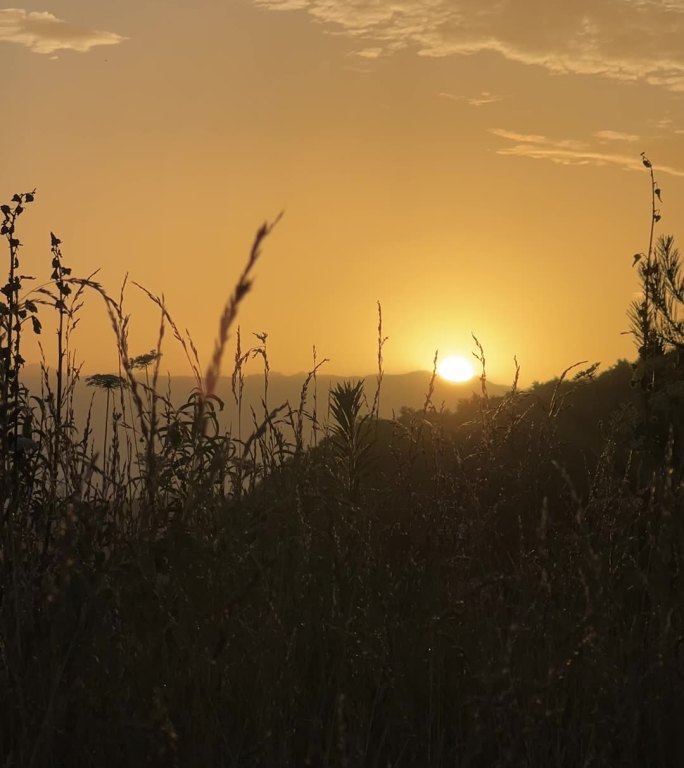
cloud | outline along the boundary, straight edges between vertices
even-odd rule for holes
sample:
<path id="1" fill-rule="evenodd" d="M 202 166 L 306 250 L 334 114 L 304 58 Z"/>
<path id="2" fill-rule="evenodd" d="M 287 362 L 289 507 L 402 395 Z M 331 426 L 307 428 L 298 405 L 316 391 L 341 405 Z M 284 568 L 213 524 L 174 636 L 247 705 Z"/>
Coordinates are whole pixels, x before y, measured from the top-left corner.
<path id="1" fill-rule="evenodd" d="M 474 96 L 470 97 L 453 94 L 446 92 L 442 92 L 438 95 L 445 98 L 456 101 L 465 101 L 469 106 L 480 107 L 489 104 L 502 101 L 503 97 L 491 93 L 487 91 L 482 91 L 479 96 Z"/>
<path id="2" fill-rule="evenodd" d="M 496 150 L 499 155 L 517 156 L 551 161 L 558 164 L 571 165 L 616 166 L 626 170 L 643 170 L 641 158 L 635 155 L 625 155 L 597 150 L 586 143 L 570 139 L 554 140 L 544 136 L 523 134 L 497 128 L 489 131 L 495 135 L 514 143 Z M 684 178 L 684 172 L 669 166 L 657 165 L 656 172 Z"/>
<path id="3" fill-rule="evenodd" d="M 587 144 L 583 142 L 571 139 L 557 140 L 553 140 L 541 135 L 531 134 L 522 134 L 498 128 L 489 131 L 495 135 L 512 141 L 551 147 L 561 150 L 567 150 L 580 152 L 588 148 Z"/>
<path id="4" fill-rule="evenodd" d="M 92 29 L 63 21 L 47 11 L 37 12 L 13 8 L 0 9 L 0 41 L 18 43 L 37 53 L 50 54 L 60 50 L 70 50 L 85 52 L 98 45 L 115 45 L 126 39 L 114 33 Z"/>
<path id="5" fill-rule="evenodd" d="M 257 5 L 274 10 L 305 12 L 320 22 L 331 25 L 369 49 L 380 49 L 383 56 L 401 49 L 413 49 L 425 56 L 469 55 L 484 51 L 494 51 L 513 61 L 541 66 L 552 72 L 596 75 L 623 80 L 643 81 L 677 91 L 684 91 L 684 0 L 481 0 L 253 0 Z"/>
<path id="6" fill-rule="evenodd" d="M 502 97 L 484 91 L 477 97 L 472 97 L 467 99 L 467 103 L 472 106 L 479 107 L 484 105 L 498 102 L 502 100 Z"/>
<path id="7" fill-rule="evenodd" d="M 380 47 L 368 47 L 355 52 L 357 56 L 363 58 L 372 59 L 379 58 L 383 53 L 383 49 Z"/>
<path id="8" fill-rule="evenodd" d="M 611 130 L 603 130 L 597 132 L 594 134 L 596 138 L 603 142 L 612 142 L 610 141 L 626 142 L 630 143 L 638 141 L 640 138 L 638 135 L 625 133 Z"/>

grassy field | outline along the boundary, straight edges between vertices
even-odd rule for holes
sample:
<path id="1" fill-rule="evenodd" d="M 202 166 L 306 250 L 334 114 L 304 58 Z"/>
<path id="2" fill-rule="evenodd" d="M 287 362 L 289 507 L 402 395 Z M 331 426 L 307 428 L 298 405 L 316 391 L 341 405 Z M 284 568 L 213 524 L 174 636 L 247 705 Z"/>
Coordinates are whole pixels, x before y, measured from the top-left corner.
<path id="1" fill-rule="evenodd" d="M 304 379 L 299 403 L 269 403 L 267 346 L 236 350 L 231 376 L 235 402 L 240 403 L 244 363 L 256 354 L 265 360 L 263 412 L 246 414 L 235 435 L 220 430 L 215 390 L 232 328 L 271 226 L 262 227 L 220 321 L 215 352 L 206 372 L 160 299 L 159 349 L 136 357 L 128 349 L 128 318 L 98 282 L 70 275 L 57 237 L 52 235 L 51 278 L 36 291 L 20 277 L 18 221 L 35 196 L 28 192 L 1 207 L 9 268 L 0 308 L 0 765 L 9 768 L 80 766 L 195 766 L 476 767 L 681 766 L 684 760 L 684 584 L 681 573 L 684 538 L 682 495 L 684 391 L 679 353 L 684 337 L 675 309 L 684 302 L 678 255 L 671 238 L 650 239 L 649 252 L 634 256 L 644 295 L 629 311 L 636 342 L 635 360 L 599 375 L 595 368 L 570 369 L 552 383 L 498 397 L 488 396 L 485 353 L 479 346 L 483 393 L 452 413 L 434 409 L 429 388 L 423 406 L 392 421 L 379 419 L 384 335 L 379 322 L 377 382 L 372 392 L 353 380 L 336 385 L 327 403 L 315 398 L 317 367 Z M 83 301 L 105 301 L 121 363 L 120 373 L 93 375 L 109 428 L 94 442 L 88 420 L 77 423 L 72 403 L 77 369 L 70 336 Z M 56 320 L 56 367 L 44 371 L 42 393 L 29 392 L 22 384 L 22 338 L 40 329 L 47 312 Z M 159 382 L 161 344 L 169 334 L 185 349 L 197 386 L 182 407 L 173 406 Z M 657 223 L 654 177 L 649 166 L 653 191 L 651 224 Z"/>

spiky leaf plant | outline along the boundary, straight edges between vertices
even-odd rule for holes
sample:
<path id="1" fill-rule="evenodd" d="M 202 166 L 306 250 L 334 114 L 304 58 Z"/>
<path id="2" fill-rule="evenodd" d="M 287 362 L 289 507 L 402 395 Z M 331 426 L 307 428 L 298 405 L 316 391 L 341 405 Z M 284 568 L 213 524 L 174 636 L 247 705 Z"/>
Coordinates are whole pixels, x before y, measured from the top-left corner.
<path id="1" fill-rule="evenodd" d="M 361 480 L 370 471 L 369 453 L 371 446 L 370 421 L 368 414 L 362 415 L 363 401 L 363 381 L 338 383 L 331 392 L 330 409 L 334 421 L 331 430 L 331 445 L 337 464 L 340 478 L 346 491 L 353 497 L 358 494 Z"/>

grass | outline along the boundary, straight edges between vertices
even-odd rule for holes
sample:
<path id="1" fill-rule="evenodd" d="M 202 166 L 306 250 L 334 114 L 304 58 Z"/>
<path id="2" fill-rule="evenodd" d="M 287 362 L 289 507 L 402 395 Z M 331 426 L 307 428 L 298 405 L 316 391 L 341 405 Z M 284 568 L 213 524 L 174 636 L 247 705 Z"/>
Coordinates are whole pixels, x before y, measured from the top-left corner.
<path id="1" fill-rule="evenodd" d="M 682 485 L 684 408 L 679 390 L 678 261 L 671 241 L 650 239 L 649 254 L 638 261 L 645 298 L 631 312 L 639 356 L 621 409 L 610 395 L 625 366 L 598 376 L 593 366 L 525 392 L 515 383 L 503 399 L 488 395 L 485 352 L 476 340 L 483 394 L 450 413 L 434 409 L 429 389 L 423 409 L 388 422 L 379 418 L 384 342 L 381 308 L 378 315 L 378 370 L 375 396 L 351 381 L 331 391 L 327 416 L 317 389 L 317 351 L 297 404 L 269 403 L 267 335 L 258 333 L 255 346 L 244 349 L 238 331 L 231 385 L 240 417 L 235 434 L 221 430 L 215 387 L 240 305 L 251 288 L 250 273 L 272 225 L 260 228 L 242 275 L 221 316 L 214 354 L 204 376 L 192 340 L 181 333 L 161 299 L 147 292 L 161 313 L 157 349 L 131 357 L 123 298 L 113 299 L 93 277 L 75 278 L 64 265 L 59 238 L 52 234 L 52 276 L 46 285 L 27 294 L 20 277 L 17 220 L 35 197 L 28 192 L 2 207 L 10 263 L 0 313 L 0 460 L 0 764 L 6 766 L 370 766 L 471 767 L 680 766 L 684 754 L 680 721 L 684 708 L 684 617 Z M 93 375 L 88 382 L 104 391 L 107 429 L 101 445 L 93 442 L 91 415 L 78 424 L 73 393 L 80 376 L 71 340 L 80 307 L 91 292 L 105 302 L 122 364 L 119 373 Z M 57 313 L 57 367 L 44 369 L 42 393 L 29 392 L 22 384 L 21 341 L 26 330 L 40 332 L 43 312 Z M 187 355 L 197 386 L 180 407 L 159 386 L 160 360 L 168 330 Z M 264 363 L 262 410 L 243 413 L 243 366 L 255 356 Z M 586 429 L 576 428 L 586 413 L 593 414 Z"/>

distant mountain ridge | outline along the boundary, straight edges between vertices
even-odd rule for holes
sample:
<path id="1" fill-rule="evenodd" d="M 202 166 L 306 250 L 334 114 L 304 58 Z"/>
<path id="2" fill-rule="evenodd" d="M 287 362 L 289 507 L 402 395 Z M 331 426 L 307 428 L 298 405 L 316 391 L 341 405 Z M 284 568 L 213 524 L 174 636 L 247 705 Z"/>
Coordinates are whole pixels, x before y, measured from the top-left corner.
<path id="1" fill-rule="evenodd" d="M 416 371 L 403 374 L 384 374 L 380 390 L 379 411 L 382 418 L 397 417 L 403 407 L 419 410 L 424 407 L 429 389 L 432 373 L 428 371 Z M 305 411 L 312 413 L 315 401 L 318 421 L 326 421 L 329 391 L 339 383 L 349 380 L 364 379 L 364 390 L 369 410 L 372 406 L 377 388 L 377 376 L 354 377 L 319 373 L 315 380 L 310 380 L 306 394 Z M 266 407 L 270 410 L 287 403 L 295 412 L 299 407 L 308 373 L 288 375 L 269 371 Z M 481 382 L 477 377 L 467 382 L 452 383 L 436 377 L 430 404 L 437 409 L 455 410 L 460 401 L 481 393 Z M 93 425 L 96 436 L 101 429 L 105 405 L 105 393 L 97 391 L 87 385 L 86 380 L 89 374 L 82 372 L 75 389 L 75 413 L 81 427 L 93 398 Z M 252 409 L 258 420 L 264 418 L 264 374 L 249 374 L 244 377 L 242 400 L 242 423 L 248 425 L 253 422 Z M 159 376 L 158 391 L 164 396 L 170 390 L 172 403 L 177 406 L 182 405 L 196 386 L 193 376 Z M 221 426 L 225 429 L 237 427 L 238 409 L 232 389 L 231 375 L 221 375 L 215 393 L 223 402 L 225 407 L 220 415 Z M 22 373 L 22 381 L 33 394 L 39 394 L 41 385 L 41 373 L 38 364 L 26 365 Z M 504 395 L 511 388 L 487 381 L 490 396 Z M 111 401 L 119 409 L 120 398 L 117 393 Z M 138 380 L 145 382 L 145 371 L 139 371 Z"/>
<path id="2" fill-rule="evenodd" d="M 417 371 L 404 374 L 384 374 L 380 390 L 380 415 L 384 418 L 391 418 L 394 412 L 398 415 L 402 407 L 417 409 L 423 408 L 429 389 L 432 372 Z M 288 401 L 293 408 L 299 406 L 302 390 L 308 374 L 283 374 L 270 372 L 268 379 L 268 406 L 273 407 Z M 370 408 L 377 388 L 377 378 L 374 374 L 362 377 L 319 374 L 308 384 L 307 403 L 311 404 L 315 386 L 319 409 L 327 403 L 328 392 L 342 381 L 363 379 L 365 396 Z M 462 383 L 452 383 L 436 377 L 431 402 L 437 408 L 455 409 L 459 401 L 481 393 L 481 384 L 478 378 Z M 264 374 L 251 374 L 244 377 L 243 407 L 261 408 L 264 394 Z M 221 376 L 216 393 L 228 406 L 235 403 L 230 376 Z M 189 393 L 195 385 L 193 377 L 171 377 L 172 393 L 182 390 Z M 488 382 L 487 387 L 491 396 L 497 396 L 509 391 L 510 387 Z"/>

